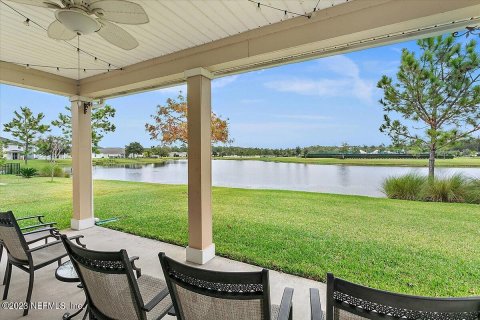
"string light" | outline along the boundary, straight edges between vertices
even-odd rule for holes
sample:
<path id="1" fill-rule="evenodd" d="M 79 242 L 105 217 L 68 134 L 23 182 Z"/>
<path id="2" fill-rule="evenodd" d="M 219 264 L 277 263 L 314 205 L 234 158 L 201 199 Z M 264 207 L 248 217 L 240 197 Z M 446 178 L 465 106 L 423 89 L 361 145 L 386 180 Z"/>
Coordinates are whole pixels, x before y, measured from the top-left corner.
<path id="1" fill-rule="evenodd" d="M 301 16 L 305 17 L 309 19 L 311 18 L 311 15 L 304 14 L 300 13 L 294 12 L 280 8 L 265 4 L 262 3 L 257 1 L 252 0 L 248 0 L 248 1 L 253 3 L 256 4 L 256 9 L 257 11 L 261 11 L 261 7 L 265 7 L 275 10 L 283 12 L 285 17 L 289 14 L 287 13 L 289 13 L 296 16 Z"/>
<path id="2" fill-rule="evenodd" d="M 366 38 L 338 45 L 331 46 L 297 54 L 293 54 L 288 56 L 266 61 L 253 63 L 239 67 L 234 67 L 215 72 L 215 75 L 226 75 L 235 72 L 240 72 L 243 70 L 251 71 L 253 69 L 258 69 L 270 65 L 276 65 L 281 63 L 294 61 L 298 59 L 304 59 L 310 57 L 317 58 L 319 53 L 323 54 L 327 53 L 336 52 L 340 50 L 357 46 L 363 47 L 366 44 L 376 42 L 380 40 L 400 37 L 401 40 L 405 35 L 410 36 L 414 36 L 419 34 L 419 32 L 425 32 L 434 31 L 440 28 L 450 28 L 451 25 L 462 25 L 469 21 L 474 21 L 476 22 L 480 20 L 480 16 L 476 16 L 467 19 L 457 20 L 442 24 L 429 26 L 410 30 L 387 34 L 370 38 Z"/>
<path id="3" fill-rule="evenodd" d="M 0 62 L 15 64 L 20 66 L 24 66 L 26 69 L 35 68 L 40 68 L 53 69 L 59 72 L 63 70 L 78 70 L 78 67 L 68 67 L 49 65 L 23 63 L 12 61 L 0 60 Z M 85 71 L 83 72 L 94 71 L 109 71 L 112 69 L 104 68 L 81 68 Z M 114 69 L 117 70 L 123 70 L 123 68 L 119 68 L 121 69 Z"/>
<path id="4" fill-rule="evenodd" d="M 480 37 L 480 25 L 478 26 L 466 26 L 465 29 L 467 30 L 462 33 L 461 31 L 457 31 L 452 33 L 452 36 L 457 38 L 460 37 L 464 36 L 468 39 L 469 35 L 479 35 Z"/>
<path id="5" fill-rule="evenodd" d="M 9 5 L 2 0 L 0 0 L 0 4 L 1 3 L 23 18 L 26 19 L 23 23 L 27 26 L 33 24 L 44 30 L 46 32 L 48 32 L 47 28 L 43 26 L 35 21 L 31 19 L 20 11 Z M 112 64 L 105 60 L 98 58 L 93 54 L 85 50 L 81 49 L 77 46 L 71 43 L 66 40 L 57 40 L 62 41 L 66 44 L 72 47 L 77 51 L 87 55 L 93 57 L 95 61 L 101 61 L 104 63 L 109 65 L 109 70 L 113 66 L 117 70 L 122 70 L 122 68 L 118 66 Z M 48 68 L 56 68 L 56 66 L 42 66 Z M 14 64 L 22 65 L 26 66 L 28 64 L 20 63 L 16 63 Z M 86 69 L 89 70 L 108 70 L 106 69 Z M 36 65 L 30 64 L 28 65 L 42 67 L 41 65 Z M 59 67 L 59 69 L 69 69 L 71 68 Z M 76 69 L 75 67 L 71 69 Z"/>

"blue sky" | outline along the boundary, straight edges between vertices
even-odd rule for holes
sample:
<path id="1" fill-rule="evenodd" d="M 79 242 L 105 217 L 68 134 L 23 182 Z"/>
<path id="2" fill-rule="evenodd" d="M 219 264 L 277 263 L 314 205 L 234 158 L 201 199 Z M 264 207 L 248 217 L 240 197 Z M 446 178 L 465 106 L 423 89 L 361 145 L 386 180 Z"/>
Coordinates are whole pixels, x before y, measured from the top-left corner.
<path id="1" fill-rule="evenodd" d="M 217 114 L 229 119 L 231 136 L 234 140 L 233 146 L 268 147 L 276 148 L 315 145 L 339 145 L 344 142 L 355 145 L 389 143 L 389 138 L 378 131 L 383 118 L 382 109 L 378 101 L 382 93 L 375 87 L 382 74 L 394 76 L 398 67 L 402 47 L 415 48 L 413 41 L 365 50 L 221 78 L 213 80 L 212 91 L 212 108 Z M 175 87 L 107 100 L 108 103 L 117 109 L 117 115 L 114 120 L 118 130 L 105 136 L 100 145 L 106 147 L 123 146 L 133 141 L 138 141 L 146 147 L 159 144 L 151 140 L 143 128 L 158 104 L 164 104 L 167 97 L 176 97 L 179 90 L 186 90 L 185 86 Z M 46 121 L 51 122 L 69 103 L 67 98 L 30 90 L 0 84 L 0 120 L 2 124 L 11 120 L 13 112 L 21 106 L 28 106 L 35 112 L 44 112 Z M 1 136 L 10 137 L 2 131 Z"/>

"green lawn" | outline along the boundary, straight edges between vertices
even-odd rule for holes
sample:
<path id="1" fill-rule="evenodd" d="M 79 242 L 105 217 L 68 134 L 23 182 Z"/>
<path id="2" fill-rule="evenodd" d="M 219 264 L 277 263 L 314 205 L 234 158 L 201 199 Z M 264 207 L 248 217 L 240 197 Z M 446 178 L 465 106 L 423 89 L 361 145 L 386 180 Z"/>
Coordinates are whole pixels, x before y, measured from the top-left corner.
<path id="1" fill-rule="evenodd" d="M 235 259 L 323 281 L 328 270 L 338 276 L 370 286 L 404 293 L 443 296 L 480 295 L 480 205 L 413 202 L 363 197 L 287 191 L 253 190 L 226 188 L 213 188 L 214 238 L 218 254 Z M 187 186 L 110 181 L 95 181 L 95 211 L 98 218 L 120 217 L 119 221 L 105 226 L 147 237 L 182 245 L 187 245 Z M 71 179 L 58 178 L 52 183 L 46 178 L 23 179 L 18 177 L 0 176 L 0 196 L 1 210 L 13 210 L 17 215 L 44 214 L 51 220 L 59 221 L 61 229 L 68 227 L 71 213 Z"/>
<path id="2" fill-rule="evenodd" d="M 344 159 L 322 158 L 310 158 L 288 157 L 256 157 L 252 158 L 224 157 L 217 159 L 232 160 L 252 160 L 272 162 L 295 163 L 320 164 L 327 165 L 335 165 L 342 164 L 347 165 L 370 166 L 401 166 L 424 167 L 428 167 L 428 159 Z M 480 167 L 480 157 L 472 158 L 474 157 L 458 157 L 460 158 L 448 159 L 436 159 L 436 167 Z"/>

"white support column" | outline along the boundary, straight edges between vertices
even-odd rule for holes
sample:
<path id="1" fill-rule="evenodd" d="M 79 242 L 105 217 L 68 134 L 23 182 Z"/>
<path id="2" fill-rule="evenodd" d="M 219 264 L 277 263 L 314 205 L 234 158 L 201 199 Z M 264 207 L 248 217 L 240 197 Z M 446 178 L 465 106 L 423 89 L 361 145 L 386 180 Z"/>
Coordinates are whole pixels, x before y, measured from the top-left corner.
<path id="1" fill-rule="evenodd" d="M 89 104 L 91 99 L 79 96 L 72 96 L 70 99 L 71 103 L 72 121 L 72 167 L 73 173 L 72 177 L 73 183 L 73 213 L 71 221 L 71 228 L 75 230 L 82 230 L 94 226 L 93 207 L 93 189 L 92 166 L 91 107 Z"/>
<path id="2" fill-rule="evenodd" d="M 211 80 L 213 77 L 211 73 L 205 69 L 201 68 L 196 68 L 185 72 L 187 83 L 188 127 L 188 210 L 189 232 L 189 244 L 186 250 L 186 261 L 193 262 L 199 264 L 203 264 L 212 259 L 215 255 L 215 247 L 213 243 L 212 232 L 211 189 L 212 184 L 211 169 Z"/>

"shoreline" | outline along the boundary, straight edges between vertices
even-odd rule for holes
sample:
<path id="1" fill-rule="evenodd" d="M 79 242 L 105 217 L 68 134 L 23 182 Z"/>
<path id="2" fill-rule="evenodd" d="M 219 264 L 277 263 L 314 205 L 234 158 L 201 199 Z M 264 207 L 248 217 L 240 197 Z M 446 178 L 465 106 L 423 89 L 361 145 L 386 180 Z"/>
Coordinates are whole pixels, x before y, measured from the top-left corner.
<path id="1" fill-rule="evenodd" d="M 258 161 L 280 163 L 292 163 L 301 164 L 324 165 L 364 166 L 393 167 L 413 167 L 424 168 L 428 167 L 428 159 L 347 159 L 325 158 L 311 158 L 289 157 L 212 157 L 212 160 L 243 161 Z M 93 159 L 92 164 L 94 166 L 125 165 L 140 165 L 164 163 L 168 161 L 188 160 L 188 158 L 139 158 L 133 159 L 125 158 L 105 159 L 107 158 Z M 436 168 L 480 168 L 480 157 L 461 157 L 452 159 L 436 159 Z M 31 167 L 40 168 L 49 164 L 49 160 L 29 160 L 27 167 Z M 71 159 L 61 159 L 56 162 L 60 166 L 71 166 Z M 25 166 L 23 160 L 10 160 L 5 163 L 20 163 L 23 168 Z"/>

